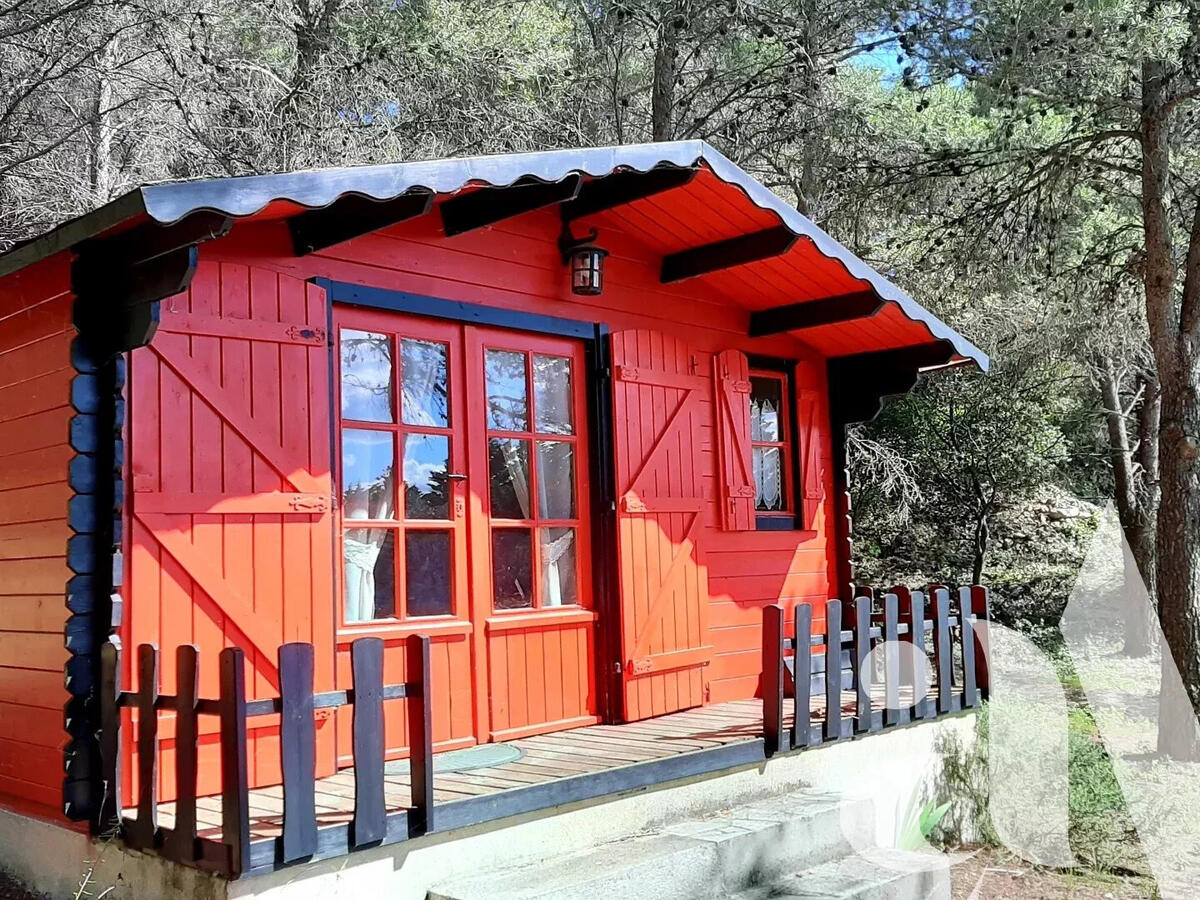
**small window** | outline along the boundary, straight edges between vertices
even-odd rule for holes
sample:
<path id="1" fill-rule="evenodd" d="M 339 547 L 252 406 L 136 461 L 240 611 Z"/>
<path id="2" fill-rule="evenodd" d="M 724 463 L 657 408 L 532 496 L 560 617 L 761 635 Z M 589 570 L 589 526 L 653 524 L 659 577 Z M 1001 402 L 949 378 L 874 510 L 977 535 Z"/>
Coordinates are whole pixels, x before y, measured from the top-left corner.
<path id="1" fill-rule="evenodd" d="M 788 398 L 789 379 L 785 373 L 752 370 L 750 380 L 750 437 L 755 496 L 754 503 L 757 518 L 794 516 L 793 453 L 792 428 Z M 761 523 L 770 527 L 771 523 Z"/>

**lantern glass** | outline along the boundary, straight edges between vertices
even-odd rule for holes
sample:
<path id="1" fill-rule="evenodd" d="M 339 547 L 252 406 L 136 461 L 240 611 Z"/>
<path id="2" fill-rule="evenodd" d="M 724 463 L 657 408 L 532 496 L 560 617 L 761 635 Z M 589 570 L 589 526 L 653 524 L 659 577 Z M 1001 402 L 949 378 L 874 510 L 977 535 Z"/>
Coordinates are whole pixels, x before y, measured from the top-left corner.
<path id="1" fill-rule="evenodd" d="M 591 245 L 584 245 L 573 250 L 570 257 L 571 285 L 572 292 L 577 295 L 599 295 L 603 289 L 603 266 L 607 251 Z"/>

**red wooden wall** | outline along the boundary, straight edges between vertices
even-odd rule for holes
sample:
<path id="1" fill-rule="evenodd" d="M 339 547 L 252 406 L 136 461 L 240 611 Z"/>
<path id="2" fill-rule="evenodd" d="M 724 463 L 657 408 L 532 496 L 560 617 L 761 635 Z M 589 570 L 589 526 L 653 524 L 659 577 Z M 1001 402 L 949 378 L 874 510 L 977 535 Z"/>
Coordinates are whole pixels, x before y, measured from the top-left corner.
<path id="1" fill-rule="evenodd" d="M 306 278 L 322 277 L 527 312 L 608 323 L 614 332 L 629 329 L 653 332 L 686 345 L 696 356 L 695 377 L 712 382 L 712 355 L 728 349 L 808 361 L 800 387 L 815 388 L 819 408 L 807 410 L 818 420 L 816 447 L 800 449 L 819 479 L 819 491 L 810 486 L 812 528 L 802 532 L 723 531 L 717 526 L 713 388 L 697 391 L 694 461 L 704 500 L 696 547 L 691 559 L 706 594 L 711 663 L 701 671 L 699 689 L 706 703 L 753 696 L 758 686 L 761 608 L 780 600 L 786 605 L 828 599 L 836 575 L 826 531 L 825 499 L 833 494 L 824 360 L 803 343 L 786 336 L 750 340 L 746 335 L 750 313 L 732 296 L 717 292 L 694 280 L 666 286 L 659 282 L 660 255 L 617 229 L 602 230 L 601 241 L 609 251 L 603 295 L 591 298 L 572 296 L 555 242 L 562 226 L 556 210 L 532 212 L 479 231 L 445 239 L 436 216 L 427 216 L 301 258 L 294 257 L 284 223 L 268 222 L 238 226 L 229 237 L 204 248 L 205 255 Z M 616 421 L 619 445 L 622 422 Z"/>
<path id="2" fill-rule="evenodd" d="M 64 647 L 65 587 L 70 575 L 64 560 L 69 532 L 67 521 L 70 405 L 70 345 L 73 335 L 68 261 L 65 253 L 0 281 L 0 803 L 61 819 L 62 800 L 65 690 L 63 668 L 68 656 Z"/>

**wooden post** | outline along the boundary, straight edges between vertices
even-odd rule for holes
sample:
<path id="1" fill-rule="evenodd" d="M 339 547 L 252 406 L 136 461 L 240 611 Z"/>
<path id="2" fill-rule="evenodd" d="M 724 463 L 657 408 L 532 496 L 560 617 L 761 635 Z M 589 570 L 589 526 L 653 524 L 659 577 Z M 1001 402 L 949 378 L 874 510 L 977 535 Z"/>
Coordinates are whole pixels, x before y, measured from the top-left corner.
<path id="1" fill-rule="evenodd" d="M 175 825 L 169 841 L 169 855 L 173 860 L 192 863 L 197 858 L 196 833 L 196 805 L 198 734 L 196 709 L 198 689 L 198 651 L 193 645 L 180 645 L 176 651 L 177 691 L 176 696 L 176 806 Z"/>
<path id="2" fill-rule="evenodd" d="M 139 719 L 137 728 L 138 782 L 137 818 L 126 830 L 126 841 L 130 846 L 141 849 L 150 849 L 154 847 L 157 828 L 157 737 L 158 715 L 156 708 L 158 692 L 158 648 L 151 644 L 143 644 L 138 647 L 138 680 L 137 707 Z"/>
<path id="3" fill-rule="evenodd" d="M 811 651 L 812 607 L 808 602 L 797 602 L 794 611 L 795 633 L 793 666 L 794 678 L 794 701 L 792 738 L 791 742 L 793 747 L 804 747 L 809 745 L 811 740 Z"/>
<path id="4" fill-rule="evenodd" d="M 285 863 L 313 856 L 317 845 L 317 829 L 315 803 L 315 716 L 313 690 L 314 650 L 310 643 L 287 643 L 278 649 L 281 710 L 280 738 L 283 790 L 282 858 Z"/>
<path id="5" fill-rule="evenodd" d="M 841 655 L 842 602 L 837 599 L 830 599 L 826 605 L 825 678 L 826 708 L 825 741 L 839 740 L 842 736 L 842 688 Z"/>
<path id="6" fill-rule="evenodd" d="M 949 626 L 950 598 L 948 589 L 940 587 L 935 590 L 935 640 L 938 687 L 938 701 L 937 710 L 940 715 L 952 711 L 952 649 Z"/>
<path id="7" fill-rule="evenodd" d="M 913 703 L 911 714 L 914 719 L 931 716 L 929 690 L 930 681 L 927 650 L 926 627 L 927 597 L 923 591 L 912 591 L 909 596 L 909 634 L 914 650 L 912 657 L 914 670 L 913 675 Z"/>
<path id="8" fill-rule="evenodd" d="M 883 597 L 884 617 L 883 635 L 884 645 L 884 672 L 885 694 L 884 726 L 901 724 L 899 693 L 901 649 L 899 642 L 899 599 L 895 593 L 888 593 Z"/>
<path id="9" fill-rule="evenodd" d="M 907 633 L 900 636 L 900 640 L 910 644 L 914 643 L 914 633 L 912 629 L 912 593 L 907 586 L 897 585 L 892 588 L 891 593 L 897 597 L 898 619 L 900 624 L 909 626 Z M 906 651 L 899 654 L 899 678 L 901 683 L 908 684 L 915 684 L 915 671 L 912 654 Z"/>
<path id="10" fill-rule="evenodd" d="M 990 629 L 990 591 L 986 586 L 974 585 L 970 587 L 971 597 L 971 609 L 978 621 L 974 623 L 976 660 L 975 666 L 977 683 L 982 701 L 989 700 L 990 682 L 988 658 Z"/>
<path id="11" fill-rule="evenodd" d="M 978 705 L 978 699 L 976 683 L 975 658 L 974 616 L 971 610 L 970 587 L 959 587 L 959 612 L 963 675 L 962 694 L 962 705 L 963 709 L 972 708 Z"/>
<path id="12" fill-rule="evenodd" d="M 783 661 L 783 624 L 784 614 L 781 606 L 772 603 L 763 609 L 762 654 L 763 735 L 765 746 L 765 751 L 768 756 L 785 749 L 783 731 L 783 696 L 784 692 Z"/>
<path id="13" fill-rule="evenodd" d="M 354 701 L 352 719 L 355 784 L 354 814 L 351 838 L 355 848 L 381 842 L 385 836 L 386 812 L 384 781 L 384 765 L 385 743 L 383 701 L 383 667 L 384 641 L 379 638 L 360 638 L 351 643 L 351 660 Z"/>
<path id="14" fill-rule="evenodd" d="M 100 719 L 101 727 L 99 741 L 103 795 L 95 823 L 97 834 L 108 834 L 119 828 L 121 823 L 121 714 L 119 704 L 121 690 L 120 647 L 111 639 L 102 645 L 100 655 Z"/>
<path id="15" fill-rule="evenodd" d="M 239 647 L 229 647 L 220 652 L 220 722 L 222 785 L 222 841 L 229 849 L 229 876 L 236 879 L 244 872 L 249 862 L 249 831 L 247 737 L 244 653 Z"/>
<path id="16" fill-rule="evenodd" d="M 870 652 L 872 643 L 870 635 L 873 598 L 868 596 L 861 596 L 854 601 L 854 611 L 855 615 L 852 664 L 855 672 L 856 707 L 855 722 L 855 731 L 862 732 L 872 730 L 873 721 L 871 695 L 872 684 L 871 659 Z"/>
<path id="17" fill-rule="evenodd" d="M 433 763 L 431 651 L 429 637 L 414 634 L 408 638 L 406 650 L 407 677 L 405 681 L 413 695 L 407 705 L 410 742 L 410 773 L 412 796 L 412 809 L 410 817 L 410 836 L 417 836 L 435 830 Z"/>

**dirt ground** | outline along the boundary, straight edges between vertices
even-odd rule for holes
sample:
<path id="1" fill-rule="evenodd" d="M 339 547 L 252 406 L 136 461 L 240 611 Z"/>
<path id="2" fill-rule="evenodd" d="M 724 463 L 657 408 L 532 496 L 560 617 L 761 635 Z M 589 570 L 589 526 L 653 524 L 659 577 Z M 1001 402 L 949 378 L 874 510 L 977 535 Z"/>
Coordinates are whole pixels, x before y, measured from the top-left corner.
<path id="1" fill-rule="evenodd" d="M 1018 859 L 989 850 L 981 850 L 952 868 L 952 900 L 1058 900 L 1065 897 L 1074 900 L 1149 900 L 1155 896 L 1153 882 L 1144 878 L 1126 878 L 1085 871 L 1070 874 L 1039 870 Z"/>
<path id="2" fill-rule="evenodd" d="M 31 892 L 4 872 L 0 870 L 0 900 L 42 900 L 42 895 Z"/>

